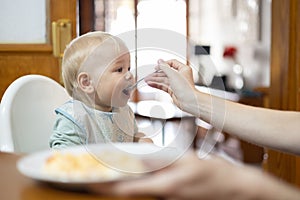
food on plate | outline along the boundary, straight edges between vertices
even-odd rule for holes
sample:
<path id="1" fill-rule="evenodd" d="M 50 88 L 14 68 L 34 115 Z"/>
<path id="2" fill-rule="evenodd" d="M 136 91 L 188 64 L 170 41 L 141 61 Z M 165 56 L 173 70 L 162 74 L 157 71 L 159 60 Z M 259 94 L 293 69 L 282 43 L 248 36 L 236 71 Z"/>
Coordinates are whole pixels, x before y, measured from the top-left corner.
<path id="1" fill-rule="evenodd" d="M 134 174 L 126 172 L 132 172 L 138 170 L 140 171 L 143 167 L 143 163 L 139 160 L 129 156 L 125 154 L 118 154 L 110 152 L 103 152 L 96 156 L 93 154 L 86 152 L 79 153 L 75 154 L 68 152 L 63 152 L 57 151 L 50 155 L 46 160 L 43 167 L 43 172 L 48 176 L 55 178 L 63 179 L 68 180 L 111 180 L 134 175 Z M 124 169 L 126 169 L 124 173 Z"/>

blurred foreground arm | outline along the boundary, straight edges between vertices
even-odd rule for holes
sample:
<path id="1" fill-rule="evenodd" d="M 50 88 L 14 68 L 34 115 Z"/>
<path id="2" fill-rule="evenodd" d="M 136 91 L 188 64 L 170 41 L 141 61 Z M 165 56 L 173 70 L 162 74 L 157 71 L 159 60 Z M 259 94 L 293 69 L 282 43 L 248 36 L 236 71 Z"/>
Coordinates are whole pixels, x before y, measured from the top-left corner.
<path id="1" fill-rule="evenodd" d="M 168 167 L 148 176 L 143 177 L 139 179 L 128 181 L 114 183 L 104 188 L 94 188 L 97 192 L 113 194 L 123 196 L 154 196 L 169 199 L 193 200 L 206 199 L 212 200 L 216 199 L 229 200 L 261 199 L 266 200 L 297 199 L 300 194 L 296 189 L 272 177 L 267 175 L 260 171 L 252 168 L 233 165 L 220 158 L 214 158 L 206 160 L 200 160 L 194 153 L 190 152 Z"/>

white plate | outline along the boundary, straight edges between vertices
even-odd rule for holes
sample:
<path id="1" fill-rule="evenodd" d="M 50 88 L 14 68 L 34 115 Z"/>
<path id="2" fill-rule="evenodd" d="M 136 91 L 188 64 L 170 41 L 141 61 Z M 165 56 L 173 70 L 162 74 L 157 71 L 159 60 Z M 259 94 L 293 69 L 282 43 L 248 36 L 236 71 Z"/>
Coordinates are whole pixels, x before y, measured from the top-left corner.
<path id="1" fill-rule="evenodd" d="M 95 156 L 100 152 L 104 152 L 115 156 L 111 159 L 119 163 L 118 159 L 122 157 L 117 155 L 128 155 L 135 159 L 141 160 L 145 168 L 141 171 L 128 170 L 118 166 L 113 166 L 115 163 L 105 163 L 109 166 L 122 172 L 126 172 L 126 176 L 114 176 L 105 179 L 97 178 L 90 179 L 90 178 L 83 179 L 65 178 L 67 177 L 61 178 L 55 177 L 46 173 L 43 169 L 46 160 L 56 151 L 52 150 L 47 150 L 29 154 L 18 160 L 17 165 L 18 170 L 24 175 L 35 180 L 63 186 L 80 187 L 87 184 L 104 183 L 139 177 L 148 173 L 164 167 L 172 163 L 180 156 L 180 152 L 174 148 L 165 148 L 146 143 L 113 143 L 109 144 L 97 144 L 71 147 L 61 150 L 64 153 L 78 154 L 81 153 L 90 153 Z"/>

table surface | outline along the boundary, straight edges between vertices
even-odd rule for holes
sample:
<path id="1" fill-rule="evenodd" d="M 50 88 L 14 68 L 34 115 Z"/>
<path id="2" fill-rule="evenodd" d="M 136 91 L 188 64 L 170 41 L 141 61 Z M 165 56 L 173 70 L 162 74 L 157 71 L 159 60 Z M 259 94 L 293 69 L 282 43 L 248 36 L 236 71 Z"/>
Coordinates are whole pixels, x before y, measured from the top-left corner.
<path id="1" fill-rule="evenodd" d="M 132 198 L 120 198 L 115 197 L 103 196 L 86 192 L 76 192 L 68 190 L 64 190 L 56 188 L 46 184 L 41 183 L 24 176 L 17 170 L 16 165 L 17 160 L 23 156 L 19 154 L 9 153 L 0 152 L 0 195 L 1 199 L 6 200 L 39 200 L 43 199 L 68 200 L 89 200 L 93 199 L 102 200 L 123 200 L 134 199 Z M 139 200 L 153 200 L 156 198 L 147 198 L 133 198 Z"/>

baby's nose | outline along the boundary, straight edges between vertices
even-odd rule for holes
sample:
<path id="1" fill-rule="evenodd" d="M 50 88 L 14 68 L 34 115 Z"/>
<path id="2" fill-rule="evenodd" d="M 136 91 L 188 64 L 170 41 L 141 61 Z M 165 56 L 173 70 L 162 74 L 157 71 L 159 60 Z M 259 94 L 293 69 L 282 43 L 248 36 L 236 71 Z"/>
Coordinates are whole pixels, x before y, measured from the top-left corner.
<path id="1" fill-rule="evenodd" d="M 128 80 L 132 79 L 133 78 L 133 74 L 129 71 L 125 74 L 125 79 Z"/>

